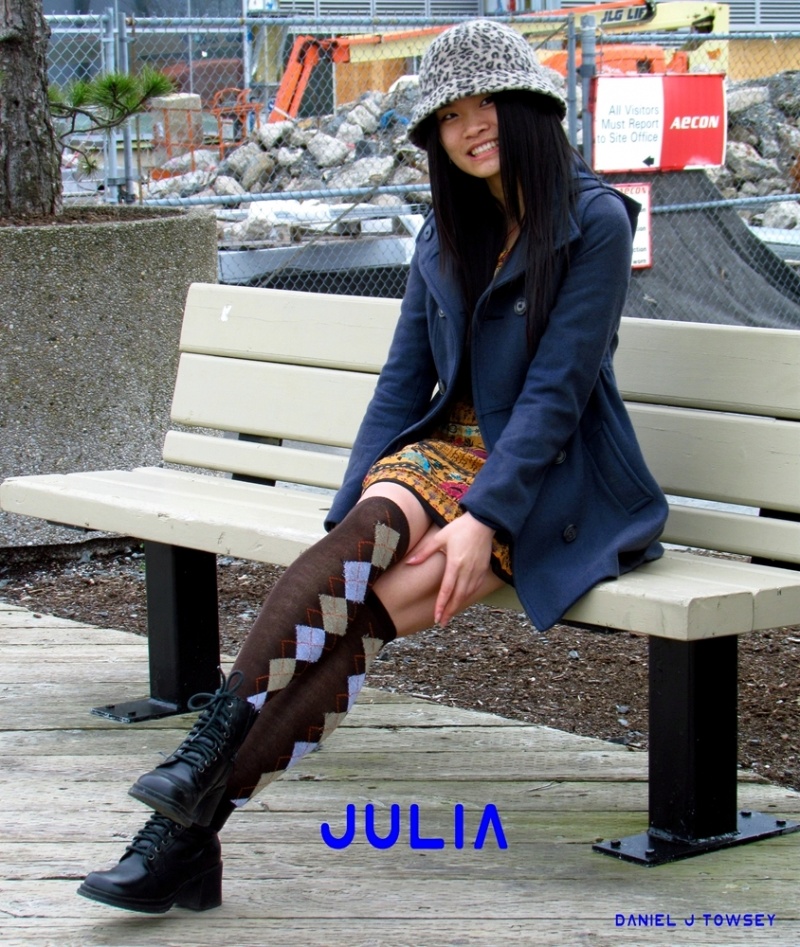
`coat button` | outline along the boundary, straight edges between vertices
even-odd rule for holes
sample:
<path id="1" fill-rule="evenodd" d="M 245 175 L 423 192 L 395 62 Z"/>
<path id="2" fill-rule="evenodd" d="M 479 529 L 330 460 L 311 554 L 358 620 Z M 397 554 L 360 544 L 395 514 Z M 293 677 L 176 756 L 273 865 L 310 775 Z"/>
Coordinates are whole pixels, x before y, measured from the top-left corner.
<path id="1" fill-rule="evenodd" d="M 446 317 L 446 313 L 443 309 L 439 309 L 438 312 L 438 317 L 440 318 L 444 318 Z"/>
<path id="2" fill-rule="evenodd" d="M 566 543 L 570 543 L 574 541 L 577 537 L 578 532 L 577 527 L 573 524 L 569 524 L 563 531 L 562 538 Z"/>
<path id="3" fill-rule="evenodd" d="M 517 315 L 521 315 L 525 313 L 527 309 L 527 302 L 525 298 L 519 298 L 514 304 L 514 311 Z"/>
<path id="4" fill-rule="evenodd" d="M 564 463 L 567 457 L 567 454 L 565 450 L 561 449 L 556 456 L 554 460 L 554 464 L 559 465 Z"/>
<path id="5" fill-rule="evenodd" d="M 424 229 L 422 235 L 425 240 L 430 240 L 433 232 L 433 229 L 431 225 L 427 225 Z"/>

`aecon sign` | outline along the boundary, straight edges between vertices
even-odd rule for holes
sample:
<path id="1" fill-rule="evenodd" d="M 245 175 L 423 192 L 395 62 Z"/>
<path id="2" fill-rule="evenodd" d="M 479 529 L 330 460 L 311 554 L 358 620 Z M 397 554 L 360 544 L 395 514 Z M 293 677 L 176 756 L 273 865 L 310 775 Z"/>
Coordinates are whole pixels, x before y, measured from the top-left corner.
<path id="1" fill-rule="evenodd" d="M 723 74 L 677 74 L 645 76 L 600 76 L 594 80 L 593 109 L 593 165 L 596 170 L 609 172 L 616 171 L 681 170 L 724 165 L 727 123 Z"/>

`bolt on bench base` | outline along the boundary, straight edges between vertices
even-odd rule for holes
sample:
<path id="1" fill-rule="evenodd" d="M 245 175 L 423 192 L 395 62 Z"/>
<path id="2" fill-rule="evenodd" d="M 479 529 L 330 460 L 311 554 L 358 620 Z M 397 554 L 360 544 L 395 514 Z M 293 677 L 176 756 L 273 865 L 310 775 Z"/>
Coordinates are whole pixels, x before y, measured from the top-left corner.
<path id="1" fill-rule="evenodd" d="M 646 832 L 620 839 L 613 839 L 594 844 L 592 850 L 624 860 L 647 866 L 656 866 L 717 850 L 789 833 L 800 830 L 800 824 L 757 812 L 742 811 L 738 815 L 738 828 L 736 832 L 722 836 L 691 840 L 668 838 L 656 833 Z"/>

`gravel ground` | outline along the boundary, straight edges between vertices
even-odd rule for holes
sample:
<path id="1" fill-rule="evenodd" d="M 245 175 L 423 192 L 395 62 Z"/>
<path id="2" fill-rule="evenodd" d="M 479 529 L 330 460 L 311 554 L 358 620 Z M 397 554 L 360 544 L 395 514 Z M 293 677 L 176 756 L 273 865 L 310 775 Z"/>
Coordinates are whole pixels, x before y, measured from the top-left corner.
<path id="1" fill-rule="evenodd" d="M 536 632 L 521 613 L 475 605 L 445 627 L 432 629 L 388 645 L 374 665 L 369 682 L 372 686 L 430 699 L 446 705 L 496 712 L 506 716 L 619 743 L 638 750 L 647 747 L 647 639 L 623 633 L 593 632 L 558 625 L 544 633 Z M 146 633 L 144 559 L 139 546 L 108 548 L 108 543 L 84 544 L 81 559 L 69 558 L 62 547 L 54 550 L 0 552 L 0 600 L 18 604 L 34 611 L 139 634 Z M 771 781 L 800 790 L 800 625 L 740 637 L 739 762 Z M 218 567 L 222 650 L 235 655 L 267 592 L 281 572 L 276 567 L 223 558 Z"/>

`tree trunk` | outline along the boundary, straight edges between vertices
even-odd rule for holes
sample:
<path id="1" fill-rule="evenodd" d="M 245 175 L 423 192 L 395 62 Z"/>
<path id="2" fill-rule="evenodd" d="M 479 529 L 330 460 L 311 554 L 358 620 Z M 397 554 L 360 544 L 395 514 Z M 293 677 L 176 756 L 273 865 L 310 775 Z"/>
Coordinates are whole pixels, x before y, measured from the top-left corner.
<path id="1" fill-rule="evenodd" d="M 55 136 L 48 103 L 46 51 L 50 32 L 43 15 L 42 0 L 0 0 L 0 217 L 20 217 L 56 214 L 61 207 L 60 146 Z"/>

